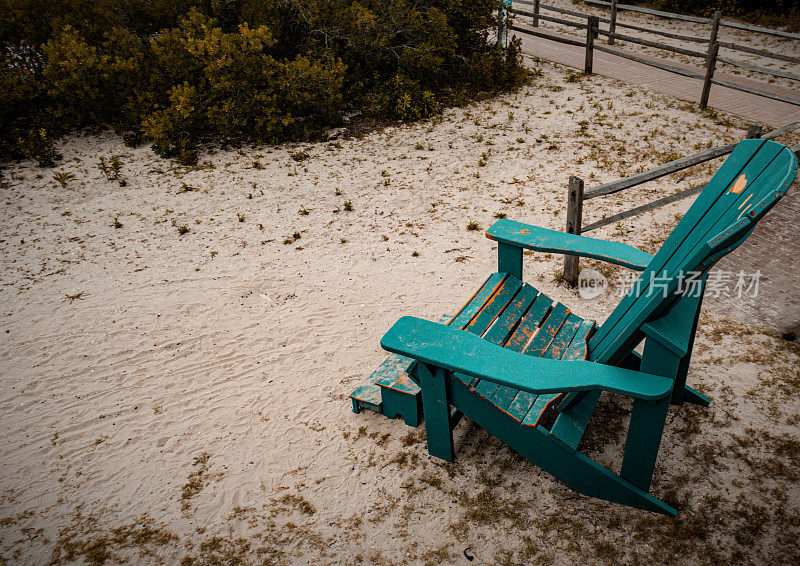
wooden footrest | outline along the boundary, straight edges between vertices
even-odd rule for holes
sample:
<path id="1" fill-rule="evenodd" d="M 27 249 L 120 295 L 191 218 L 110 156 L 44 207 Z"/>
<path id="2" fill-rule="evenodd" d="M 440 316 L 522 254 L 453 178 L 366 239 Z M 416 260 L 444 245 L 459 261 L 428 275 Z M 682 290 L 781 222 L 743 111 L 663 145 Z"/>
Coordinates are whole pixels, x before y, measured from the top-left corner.
<path id="1" fill-rule="evenodd" d="M 382 414 L 390 418 L 401 417 L 407 425 L 416 427 L 420 424 L 422 413 L 421 389 L 411 378 L 408 373 L 415 360 L 392 353 L 370 376 L 365 384 L 358 387 L 350 396 L 352 400 L 354 412 L 360 413 L 361 409 L 368 409 Z"/>
<path id="2" fill-rule="evenodd" d="M 372 410 L 391 418 L 401 417 L 407 425 L 417 427 L 421 423 L 422 415 L 421 389 L 412 377 L 413 367 L 416 362 L 412 359 L 391 353 L 369 377 L 366 382 L 354 390 L 350 395 L 355 413 L 360 413 L 362 409 Z M 452 318 L 445 314 L 438 322 L 445 323 Z"/>

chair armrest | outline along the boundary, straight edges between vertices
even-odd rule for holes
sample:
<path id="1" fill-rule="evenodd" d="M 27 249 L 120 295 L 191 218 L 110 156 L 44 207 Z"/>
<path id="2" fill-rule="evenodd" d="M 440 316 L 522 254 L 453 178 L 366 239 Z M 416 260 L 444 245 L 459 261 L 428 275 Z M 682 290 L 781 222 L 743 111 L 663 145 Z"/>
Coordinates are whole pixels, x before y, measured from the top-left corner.
<path id="1" fill-rule="evenodd" d="M 546 252 L 566 254 L 597 259 L 640 271 L 646 268 L 653 256 L 636 248 L 620 242 L 613 242 L 571 234 L 534 226 L 510 220 L 504 219 L 498 221 L 486 231 L 486 236 L 492 240 L 522 248 Z"/>
<path id="2" fill-rule="evenodd" d="M 586 361 L 568 361 L 535 357 L 511 351 L 462 330 L 412 317 L 401 317 L 382 338 L 381 345 L 387 351 L 400 354 L 449 371 L 457 372 L 535 394 L 541 394 L 601 390 L 617 393 L 640 399 L 655 400 L 663 398 L 672 392 L 673 381 L 669 378 Z"/>

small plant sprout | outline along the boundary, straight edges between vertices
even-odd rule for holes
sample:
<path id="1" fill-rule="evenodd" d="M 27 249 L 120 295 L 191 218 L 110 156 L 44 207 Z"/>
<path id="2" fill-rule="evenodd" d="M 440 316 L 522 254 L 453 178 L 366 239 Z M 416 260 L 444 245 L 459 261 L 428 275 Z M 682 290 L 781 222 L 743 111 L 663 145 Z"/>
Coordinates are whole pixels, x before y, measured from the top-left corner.
<path id="1" fill-rule="evenodd" d="M 182 225 L 177 227 L 179 235 L 184 235 L 190 232 L 190 228 L 186 225 Z"/>
<path id="2" fill-rule="evenodd" d="M 59 183 L 61 187 L 66 188 L 68 184 L 71 180 L 75 179 L 75 175 L 70 172 L 53 172 L 53 179 Z"/>
<path id="3" fill-rule="evenodd" d="M 292 235 L 286 238 L 283 243 L 286 245 L 292 244 L 293 243 L 301 238 L 301 234 L 299 231 L 295 231 Z"/>
<path id="4" fill-rule="evenodd" d="M 345 211 L 349 212 L 353 210 L 353 208 L 352 204 L 350 200 L 346 200 L 343 204 L 343 207 Z"/>
<path id="5" fill-rule="evenodd" d="M 470 231 L 477 231 L 481 229 L 480 225 L 475 221 L 470 221 L 467 225 L 467 230 Z"/>
<path id="6" fill-rule="evenodd" d="M 242 223 L 244 223 L 246 218 L 244 214 L 240 213 L 237 213 L 237 217 L 239 222 Z"/>
<path id="7" fill-rule="evenodd" d="M 198 191 L 200 190 L 196 187 L 192 186 L 189 185 L 182 181 L 181 188 L 176 194 L 179 194 L 189 192 Z"/>
<path id="8" fill-rule="evenodd" d="M 98 165 L 98 167 L 108 180 L 119 180 L 121 172 L 122 164 L 119 156 L 114 155 L 108 162 L 105 157 L 101 156 Z"/>
<path id="9" fill-rule="evenodd" d="M 118 218 L 119 217 L 115 217 L 113 223 L 113 227 L 116 229 L 122 228 L 124 226 L 123 225 Z"/>
<path id="10" fill-rule="evenodd" d="M 309 215 L 310 211 L 303 206 L 302 205 L 298 212 L 300 215 L 304 216 Z"/>

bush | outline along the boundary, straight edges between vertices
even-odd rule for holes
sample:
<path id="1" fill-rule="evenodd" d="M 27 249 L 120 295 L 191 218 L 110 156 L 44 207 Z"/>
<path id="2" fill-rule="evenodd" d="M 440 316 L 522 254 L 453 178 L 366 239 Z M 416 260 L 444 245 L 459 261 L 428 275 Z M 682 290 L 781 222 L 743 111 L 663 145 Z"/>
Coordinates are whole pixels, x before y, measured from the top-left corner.
<path id="1" fill-rule="evenodd" d="M 0 157 L 30 157 L 50 164 L 56 156 L 47 153 L 53 139 L 77 128 L 111 125 L 129 144 L 147 140 L 158 154 L 187 163 L 196 162 L 198 145 L 210 142 L 229 144 L 315 139 L 327 128 L 339 124 L 345 111 L 357 109 L 402 121 L 429 118 L 443 106 L 485 93 L 514 87 L 525 80 L 518 44 L 512 45 L 505 58 L 487 42 L 487 30 L 494 25 L 495 0 L 421 0 L 413 4 L 400 0 L 243 0 L 235 2 L 72 0 L 68 3 L 42 3 L 35 0 L 0 0 L 0 11 L 11 15 L 0 23 L 0 89 Z"/>

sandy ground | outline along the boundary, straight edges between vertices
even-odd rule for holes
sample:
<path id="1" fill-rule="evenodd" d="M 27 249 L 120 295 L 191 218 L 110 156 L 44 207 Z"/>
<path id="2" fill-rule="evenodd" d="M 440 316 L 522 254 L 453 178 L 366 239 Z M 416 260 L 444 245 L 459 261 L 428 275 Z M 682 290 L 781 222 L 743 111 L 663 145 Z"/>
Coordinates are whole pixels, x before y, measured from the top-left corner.
<path id="1" fill-rule="evenodd" d="M 721 25 L 718 35 L 718 41 L 764 50 L 781 55 L 796 57 L 800 56 L 800 40 L 742 30 Z M 710 38 L 710 25 L 663 18 L 625 10 L 620 10 L 616 21 L 646 28 L 654 29 L 669 33 L 705 39 Z M 795 75 L 800 77 L 800 64 L 723 47 L 718 51 L 720 57 Z M 672 52 L 617 39 L 614 46 L 625 51 L 683 63 L 704 74 L 705 59 Z M 790 89 L 800 89 L 800 82 L 789 78 L 757 72 L 727 63 L 719 62 L 716 68 L 718 74 L 737 75 L 754 81 L 777 85 Z M 672 38 L 617 26 L 617 33 L 699 52 L 705 54 L 708 49 L 708 44 Z M 610 8 L 569 0 L 549 0 L 546 4 L 560 8 L 609 19 Z M 545 30 L 553 30 L 573 35 L 581 41 L 585 41 L 585 31 L 561 24 L 542 20 L 539 25 Z M 586 23 L 586 19 L 542 9 L 541 14 Z M 722 21 L 753 25 L 728 16 L 723 11 Z M 526 11 L 533 11 L 531 6 L 519 4 L 515 8 Z M 522 24 L 530 22 L 530 17 L 516 16 Z M 607 45 L 607 36 L 601 35 L 597 41 Z M 601 21 L 600 28 L 607 31 L 609 23 Z"/>
<path id="2" fill-rule="evenodd" d="M 742 138 L 746 121 L 709 114 L 600 77 L 581 78 L 545 63 L 538 78 L 520 92 L 445 113 L 434 121 L 314 144 L 218 151 L 202 156 L 199 168 L 178 167 L 144 147 L 130 149 L 110 133 L 76 136 L 62 142 L 63 163 L 51 171 L 25 163 L 4 165 L 0 198 L 0 563 L 337 564 L 437 564 L 628 562 L 634 563 L 793 562 L 800 560 L 800 473 L 798 348 L 775 337 L 705 312 L 689 381 L 714 399 L 712 408 L 671 410 L 652 491 L 682 509 L 676 520 L 580 497 L 464 419 L 456 430 L 457 462 L 448 466 L 426 455 L 423 431 L 372 413 L 353 415 L 347 395 L 383 360 L 379 337 L 404 313 L 435 319 L 455 310 L 495 268 L 495 246 L 468 222 L 487 228 L 499 215 L 562 230 L 568 175 L 581 175 L 588 187 L 662 163 L 674 156 Z M 538 253 L 525 258 L 526 280 L 586 317 L 605 318 L 618 299 L 614 294 L 587 301 L 557 282 L 561 258 Z M 596 235 L 655 250 L 690 204 L 684 201 L 597 231 Z M 625 428 L 625 401 L 609 397 L 581 448 L 612 468 L 619 465 Z M 716 164 L 590 203 L 586 222 L 701 182 Z M 121 159 L 121 179 L 109 180 L 98 167 L 99 157 Z M 65 188 L 53 179 L 55 171 L 74 174 Z"/>

